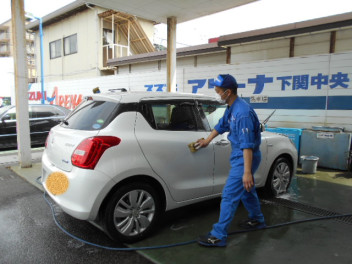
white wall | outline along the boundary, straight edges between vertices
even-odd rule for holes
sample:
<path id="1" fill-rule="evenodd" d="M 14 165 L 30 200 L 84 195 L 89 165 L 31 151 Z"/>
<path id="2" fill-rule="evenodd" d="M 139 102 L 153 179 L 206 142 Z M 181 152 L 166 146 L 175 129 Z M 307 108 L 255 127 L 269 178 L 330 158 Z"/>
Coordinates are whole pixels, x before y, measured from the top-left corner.
<path id="1" fill-rule="evenodd" d="M 229 73 L 235 76 L 239 84 L 246 87 L 238 89 L 238 94 L 247 100 L 252 100 L 252 105 L 256 110 L 260 119 L 264 120 L 275 108 L 277 110 L 267 125 L 274 127 L 286 127 L 309 128 L 313 126 L 336 126 L 343 127 L 347 130 L 352 131 L 352 76 L 352 52 L 347 53 L 320 55 L 250 62 L 233 65 L 221 65 L 202 67 L 177 67 L 177 87 L 180 92 L 190 92 L 214 95 L 214 88 L 211 84 L 211 79 L 215 78 L 219 73 Z M 75 99 L 69 96 L 84 97 L 82 96 L 92 94 L 92 89 L 98 86 L 102 92 L 115 88 L 127 88 L 133 91 L 166 91 L 166 68 L 159 70 L 132 73 L 125 73 L 121 70 L 118 75 L 87 79 L 46 83 L 47 97 L 55 97 L 53 102 L 71 108 L 75 106 L 71 104 Z M 35 93 L 40 90 L 40 85 L 33 85 L 30 91 L 31 103 L 41 102 L 35 99 Z M 262 90 L 255 82 L 261 77 L 268 78 L 269 82 L 265 83 Z M 318 78 L 318 76 L 322 76 L 323 83 L 320 87 L 313 80 Z M 283 87 L 283 77 L 287 78 L 288 84 Z M 260 103 L 253 103 L 253 100 L 265 100 Z M 305 86 L 304 78 L 307 74 L 308 80 Z M 293 78 L 298 80 L 294 86 Z M 337 84 L 335 80 L 343 80 Z"/>
<path id="2" fill-rule="evenodd" d="M 347 50 L 351 50 L 352 46 L 352 28 L 348 28 L 350 29 L 344 29 L 337 31 L 336 36 L 336 41 L 335 52 L 342 52 Z"/>
<path id="3" fill-rule="evenodd" d="M 226 53 L 224 50 L 223 52 L 219 52 L 210 54 L 198 55 L 197 58 L 197 67 L 200 66 L 213 66 L 226 63 Z"/>
<path id="4" fill-rule="evenodd" d="M 289 56 L 290 39 L 280 39 L 278 40 L 268 40 L 252 43 L 237 45 L 231 47 L 231 63 L 235 64 L 236 63 L 255 61 L 269 59 L 285 58 Z"/>
<path id="5" fill-rule="evenodd" d="M 177 67 L 193 67 L 195 64 L 195 56 L 186 56 L 188 57 L 177 58 Z M 198 62 L 198 58 L 197 56 L 197 60 Z M 165 66 L 166 68 L 166 63 Z M 165 63 L 165 60 L 164 61 Z"/>
<path id="6" fill-rule="evenodd" d="M 238 44 L 231 46 L 231 64 L 255 61 L 285 58 L 289 58 L 290 46 L 290 37 L 286 38 L 265 40 L 248 43 Z M 294 44 L 294 57 L 308 56 L 322 54 L 328 54 L 330 49 L 330 30 L 329 32 L 311 33 L 302 35 L 294 36 L 295 39 Z M 351 27 L 346 29 L 340 29 L 336 30 L 336 34 L 335 53 L 352 51 L 352 31 Z"/>
<path id="7" fill-rule="evenodd" d="M 295 36 L 294 57 L 289 58 L 290 46 L 290 38 L 273 39 L 235 45 L 231 46 L 231 64 L 226 64 L 226 51 L 220 52 L 183 57 L 177 59 L 177 87 L 180 92 L 192 92 L 213 95 L 214 91 L 210 81 L 220 73 L 229 73 L 235 76 L 239 84 L 246 88 L 238 88 L 239 95 L 252 103 L 262 121 L 275 109 L 277 110 L 269 122 L 269 126 L 308 128 L 312 126 L 340 126 L 352 132 L 352 99 L 352 28 L 336 29 L 336 42 L 334 54 L 329 54 L 330 42 L 330 32 L 322 32 Z M 114 88 L 126 88 L 137 91 L 166 91 L 166 61 L 156 61 L 120 66 L 117 75 L 94 78 L 94 65 L 97 55 L 91 51 L 101 40 L 101 36 L 96 34 L 96 27 L 95 16 L 87 15 L 94 10 L 88 10 L 82 15 L 68 19 L 63 23 L 64 29 L 53 24 L 53 29 L 45 45 L 48 49 L 49 42 L 59 38 L 62 31 L 71 34 L 78 27 L 81 32 L 78 41 L 78 52 L 79 56 L 71 55 L 59 60 L 49 61 L 51 67 L 56 70 L 62 67 L 65 77 L 60 79 L 81 79 L 77 80 L 51 82 L 47 79 L 45 87 L 48 99 L 53 98 L 53 102 L 73 108 L 84 95 L 91 94 L 93 88 L 99 86 L 102 91 Z M 41 84 L 36 84 L 30 90 L 31 102 L 39 102 L 36 94 Z M 263 87 L 259 87 L 258 82 L 262 78 L 269 80 Z M 319 88 L 316 82 L 319 78 L 322 82 Z M 336 79 L 341 81 L 336 85 Z"/>
<path id="8" fill-rule="evenodd" d="M 192 67 L 217 66 L 226 63 L 226 52 L 224 51 L 222 52 L 213 53 L 207 54 L 202 54 L 194 56 L 189 56 L 181 57 L 177 58 L 177 68 Z M 150 62 L 143 62 L 131 64 L 131 73 L 140 73 L 148 71 L 159 71 L 159 61 L 155 60 Z M 119 74 L 129 73 L 129 65 L 119 66 Z M 160 61 L 160 70 L 166 70 L 167 65 L 165 59 Z"/>
<path id="9" fill-rule="evenodd" d="M 58 80 L 73 79 L 97 76 L 98 61 L 100 57 L 100 49 L 98 48 L 100 44 L 100 35 L 97 35 L 97 30 L 100 30 L 97 24 L 100 21 L 96 19 L 95 10 L 88 9 L 75 15 L 43 28 L 44 68 L 44 75 L 47 82 Z M 64 38 L 77 33 L 77 53 L 64 56 L 63 44 Z M 61 57 L 50 59 L 50 52 L 49 43 L 61 39 Z M 38 79 L 40 79 L 40 45 L 39 34 L 37 34 L 36 39 L 37 69 L 38 75 Z"/>
<path id="10" fill-rule="evenodd" d="M 325 32 L 327 33 L 312 34 L 301 36 L 295 37 L 295 42 L 294 55 L 297 56 L 313 55 L 318 54 L 324 54 L 329 53 L 330 41 L 330 32 Z"/>
<path id="11" fill-rule="evenodd" d="M 153 43 L 154 33 L 154 25 L 149 21 L 145 20 L 141 18 L 139 18 L 137 19 L 146 35 L 149 39 L 151 43 Z"/>
<path id="12" fill-rule="evenodd" d="M 147 68 L 149 72 L 150 71 L 157 71 L 158 69 L 158 61 L 154 61 L 150 62 L 146 62 L 142 63 L 134 64 L 131 65 L 131 69 L 133 73 L 138 73 L 145 72 Z M 127 66 L 127 70 L 129 71 L 129 66 Z"/>
<path id="13" fill-rule="evenodd" d="M 101 24 L 101 20 L 97 15 L 107 10 L 99 7 L 94 7 L 94 9 L 89 9 L 85 10 L 51 25 L 43 27 L 44 38 L 43 36 L 44 56 L 44 75 L 47 82 L 53 81 L 79 79 L 100 76 L 100 71 L 103 67 L 103 61 Z M 77 33 L 77 53 L 64 56 L 63 47 L 63 38 Z M 58 39 L 62 39 L 61 57 L 50 59 L 50 52 L 49 43 Z M 149 39 L 153 39 L 154 28 L 152 23 L 142 19 L 139 20 Z M 37 70 L 38 74 L 38 79 L 40 79 L 40 48 L 39 31 L 36 37 Z M 120 31 L 119 36 L 119 44 L 127 45 L 127 40 Z M 111 23 L 104 22 L 104 28 L 111 28 Z"/>

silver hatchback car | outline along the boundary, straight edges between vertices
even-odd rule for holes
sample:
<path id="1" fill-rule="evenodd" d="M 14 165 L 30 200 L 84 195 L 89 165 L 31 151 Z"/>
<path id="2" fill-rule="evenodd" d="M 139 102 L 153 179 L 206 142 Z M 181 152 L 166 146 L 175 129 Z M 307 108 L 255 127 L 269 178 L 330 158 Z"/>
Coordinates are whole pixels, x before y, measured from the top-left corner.
<path id="1" fill-rule="evenodd" d="M 46 146 L 42 159 L 42 178 L 43 186 L 54 201 L 67 213 L 76 218 L 96 223 L 103 227 L 107 234 L 115 240 L 131 243 L 142 239 L 151 233 L 156 226 L 161 214 L 165 211 L 220 196 L 229 171 L 229 159 L 231 148 L 226 133 L 215 138 L 209 147 L 194 152 L 190 151 L 188 144 L 200 138 L 206 138 L 223 114 L 226 106 L 219 103 L 212 97 L 193 94 L 134 92 L 113 92 L 88 96 L 61 124 L 52 128 L 47 139 Z M 268 132 L 262 132 L 262 161 L 255 175 L 255 187 L 264 187 L 269 194 L 276 195 L 286 192 L 297 166 L 297 150 L 288 137 Z"/>

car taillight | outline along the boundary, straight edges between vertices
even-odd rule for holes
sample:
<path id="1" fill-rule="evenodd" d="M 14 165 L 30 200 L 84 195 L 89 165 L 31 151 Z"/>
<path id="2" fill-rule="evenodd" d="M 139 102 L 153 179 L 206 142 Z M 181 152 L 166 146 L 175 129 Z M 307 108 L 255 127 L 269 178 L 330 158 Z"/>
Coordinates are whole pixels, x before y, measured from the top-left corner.
<path id="1" fill-rule="evenodd" d="M 95 137 L 88 138 L 82 141 L 77 147 L 72 154 L 71 159 L 72 165 L 82 168 L 89 169 L 94 169 L 97 163 L 105 151 L 105 150 L 109 148 L 117 145 L 121 142 L 121 138 L 110 136 L 99 136 Z"/>

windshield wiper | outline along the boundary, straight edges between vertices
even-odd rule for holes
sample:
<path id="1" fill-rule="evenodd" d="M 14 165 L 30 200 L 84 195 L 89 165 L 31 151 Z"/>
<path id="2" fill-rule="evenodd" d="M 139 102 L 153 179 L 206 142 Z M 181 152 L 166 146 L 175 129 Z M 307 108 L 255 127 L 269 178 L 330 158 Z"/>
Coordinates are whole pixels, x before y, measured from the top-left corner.
<path id="1" fill-rule="evenodd" d="M 69 125 L 68 121 L 67 120 L 63 120 L 62 123 L 67 126 Z"/>

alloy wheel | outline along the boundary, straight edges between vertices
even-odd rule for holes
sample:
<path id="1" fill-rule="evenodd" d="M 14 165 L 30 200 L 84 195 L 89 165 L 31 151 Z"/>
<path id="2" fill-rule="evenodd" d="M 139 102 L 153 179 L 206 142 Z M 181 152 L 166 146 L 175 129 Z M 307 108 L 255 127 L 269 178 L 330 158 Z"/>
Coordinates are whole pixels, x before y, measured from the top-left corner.
<path id="1" fill-rule="evenodd" d="M 141 233 L 148 228 L 152 221 L 154 217 L 155 213 L 155 202 L 151 194 L 144 190 L 133 190 L 122 196 L 122 197 L 117 203 L 114 211 L 113 218 L 114 224 L 118 232 L 125 236 L 133 236 L 137 235 Z"/>
<path id="2" fill-rule="evenodd" d="M 286 164 L 288 163 L 284 161 L 280 161 L 276 166 L 273 173 L 272 186 L 273 190 L 277 193 L 275 194 L 280 194 L 286 192 L 290 182 L 291 176 L 291 170 L 289 164 Z"/>

